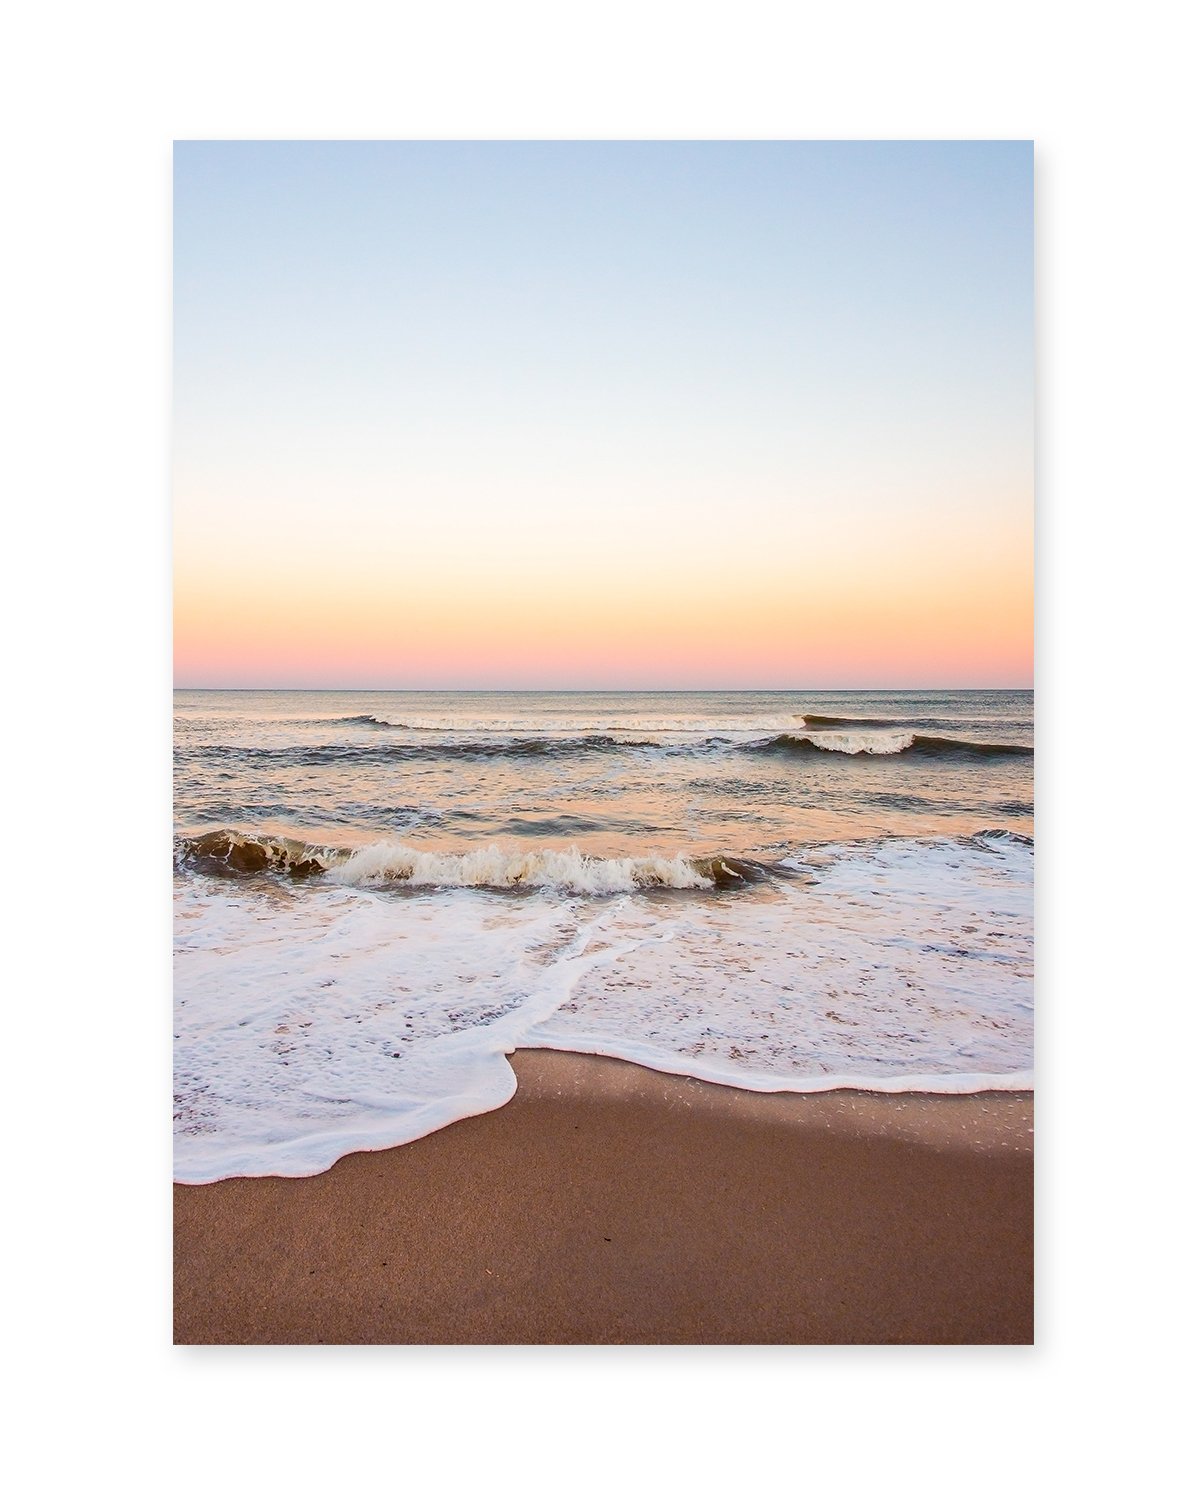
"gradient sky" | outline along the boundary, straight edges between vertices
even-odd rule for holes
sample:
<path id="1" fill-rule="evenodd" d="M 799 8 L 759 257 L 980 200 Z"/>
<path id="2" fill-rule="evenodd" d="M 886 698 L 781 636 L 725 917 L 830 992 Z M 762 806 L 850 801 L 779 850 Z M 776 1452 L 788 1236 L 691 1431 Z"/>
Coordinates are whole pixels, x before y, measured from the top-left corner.
<path id="1" fill-rule="evenodd" d="M 175 643 L 178 686 L 453 687 L 679 687 L 1026 686 L 1033 681 L 1033 187 L 1030 143 L 178 143 L 175 149 Z"/>

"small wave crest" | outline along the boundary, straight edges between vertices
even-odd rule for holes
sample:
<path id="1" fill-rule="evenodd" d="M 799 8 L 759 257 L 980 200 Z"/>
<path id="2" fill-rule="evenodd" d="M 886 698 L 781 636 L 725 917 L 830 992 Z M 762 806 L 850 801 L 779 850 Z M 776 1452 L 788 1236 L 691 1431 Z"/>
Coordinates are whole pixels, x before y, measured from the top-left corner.
<path id="1" fill-rule="evenodd" d="M 1010 848 L 1034 848 L 1034 841 L 1032 837 L 1004 828 L 983 829 L 971 836 L 971 842 L 980 847 L 994 850 Z"/>
<path id="2" fill-rule="evenodd" d="M 745 749 L 757 752 L 803 754 L 815 752 L 832 752 L 850 755 L 890 755 L 910 753 L 933 758 L 968 758 L 1025 757 L 1034 754 L 1029 746 L 981 742 L 921 734 L 911 730 L 889 729 L 885 730 L 833 730 L 783 734 L 751 743 Z"/>

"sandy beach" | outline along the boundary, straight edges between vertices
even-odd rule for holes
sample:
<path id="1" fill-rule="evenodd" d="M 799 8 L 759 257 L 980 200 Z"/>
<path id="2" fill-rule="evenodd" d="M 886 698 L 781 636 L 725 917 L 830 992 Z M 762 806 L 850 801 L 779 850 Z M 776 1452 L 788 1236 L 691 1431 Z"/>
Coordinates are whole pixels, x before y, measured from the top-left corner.
<path id="1" fill-rule="evenodd" d="M 396 1149 L 351 1155 L 314 1177 L 237 1179 L 174 1189 L 176 1344 L 1029 1343 L 1033 1336 L 1033 1103 L 1031 1095 L 755 1094 L 655 1072 L 613 1059 L 525 1050 L 513 1056 L 519 1091 L 507 1106 Z"/>

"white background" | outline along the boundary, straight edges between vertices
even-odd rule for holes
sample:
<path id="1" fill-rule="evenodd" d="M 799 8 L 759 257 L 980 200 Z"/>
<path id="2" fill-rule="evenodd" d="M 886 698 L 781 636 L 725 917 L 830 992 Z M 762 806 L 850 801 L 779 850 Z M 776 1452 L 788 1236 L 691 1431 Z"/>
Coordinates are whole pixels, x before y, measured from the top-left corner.
<path id="1" fill-rule="evenodd" d="M 208 4 L 48 4 L 9 15 L 3 57 L 3 371 L 7 704 L 4 1040 L 7 1345 L 19 1494 L 79 1494 L 108 1480 L 123 1495 L 358 1494 L 368 1487 L 452 1495 L 512 1488 L 567 1494 L 791 1491 L 897 1495 L 1160 1492 L 1183 1473 L 1184 1378 L 1192 1365 L 1195 1256 L 1183 1216 L 1194 1197 L 1195 969 L 1181 937 L 1194 923 L 1194 544 L 1187 537 L 1196 495 L 1194 51 L 1182 6 L 661 4 Z M 1033 137 L 1036 143 L 1039 295 L 1038 702 L 1038 1341 L 1035 1350 L 172 1350 L 169 1297 L 169 476 L 170 140 L 206 137 Z"/>

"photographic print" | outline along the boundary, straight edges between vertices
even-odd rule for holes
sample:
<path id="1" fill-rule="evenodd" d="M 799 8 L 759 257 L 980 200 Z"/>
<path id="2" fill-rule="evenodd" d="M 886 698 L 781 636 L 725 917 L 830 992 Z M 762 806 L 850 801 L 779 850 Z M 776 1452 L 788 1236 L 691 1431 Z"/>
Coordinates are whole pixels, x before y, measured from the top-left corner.
<path id="1" fill-rule="evenodd" d="M 184 1344 L 1023 1344 L 1033 1341 L 1033 577 L 1034 443 L 1033 146 L 1022 141 L 180 141 L 174 151 L 174 1340 Z"/>

